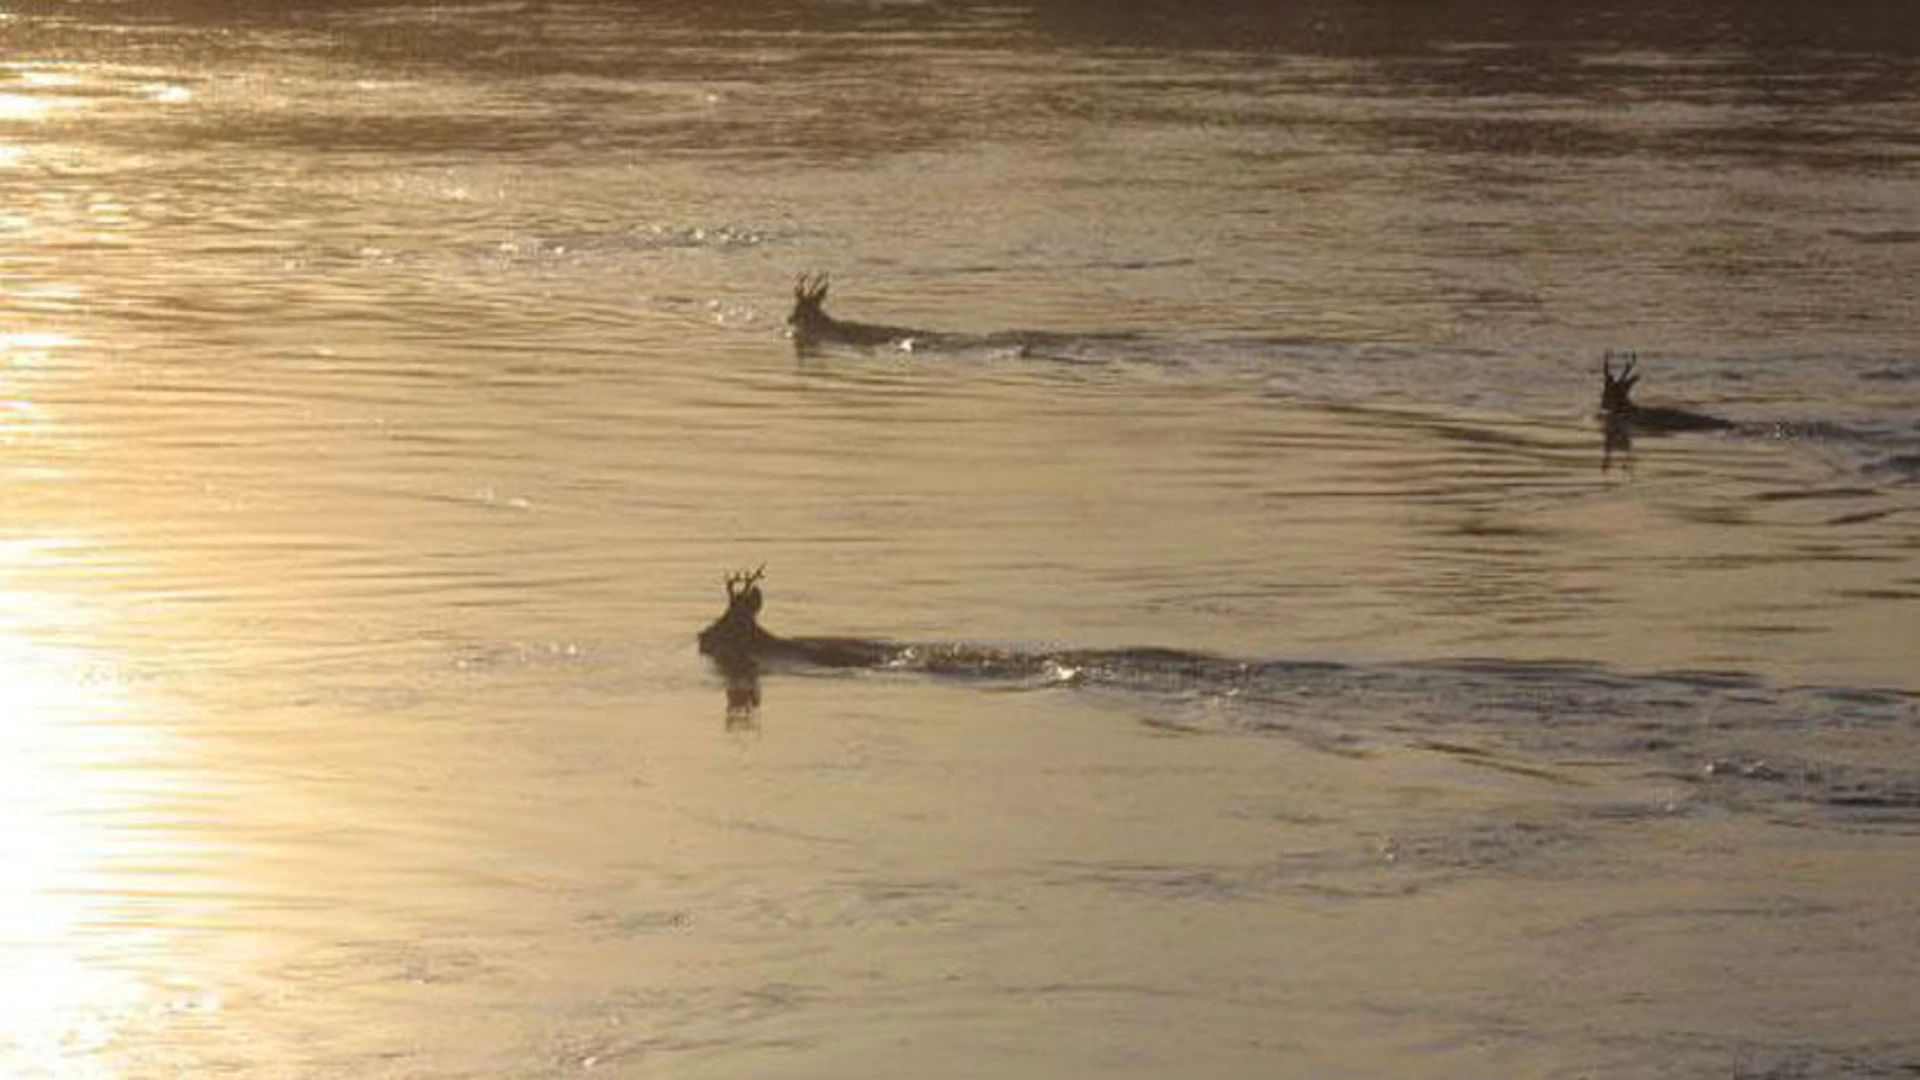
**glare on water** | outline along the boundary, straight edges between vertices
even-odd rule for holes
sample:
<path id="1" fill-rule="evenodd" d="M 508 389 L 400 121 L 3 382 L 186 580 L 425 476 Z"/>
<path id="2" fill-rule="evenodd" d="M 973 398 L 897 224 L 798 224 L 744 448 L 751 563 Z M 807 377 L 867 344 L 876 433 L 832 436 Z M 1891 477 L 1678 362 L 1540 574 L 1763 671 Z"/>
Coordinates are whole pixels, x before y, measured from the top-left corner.
<path id="1" fill-rule="evenodd" d="M 92 640 L 111 613 L 91 610 L 82 598 L 47 590 L 35 582 L 58 575 L 74 544 L 45 540 L 0 545 L 0 790 L 0 1044 L 14 1048 L 8 1066 L 16 1075 L 118 1075 L 86 1057 L 113 1044 L 129 1022 L 150 1011 L 179 1006 L 180 986 L 156 980 L 178 956 L 176 912 L 154 919 L 143 912 L 151 904 L 194 907 L 189 884 L 204 852 L 175 830 L 184 788 L 179 754 L 138 689 L 126 682 L 111 656 L 99 656 L 74 643 Z"/>

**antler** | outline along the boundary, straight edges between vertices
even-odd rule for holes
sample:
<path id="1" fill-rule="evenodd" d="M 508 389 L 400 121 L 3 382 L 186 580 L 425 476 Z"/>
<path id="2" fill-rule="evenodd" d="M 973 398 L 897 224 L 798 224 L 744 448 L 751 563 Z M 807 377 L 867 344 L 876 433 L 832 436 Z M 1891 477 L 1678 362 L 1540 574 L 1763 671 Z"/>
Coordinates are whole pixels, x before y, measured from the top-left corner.
<path id="1" fill-rule="evenodd" d="M 829 276 L 825 271 L 813 276 L 803 272 L 797 277 L 794 291 L 796 299 L 805 302 L 817 303 L 823 300 L 829 287 Z"/>
<path id="2" fill-rule="evenodd" d="M 730 572 L 725 577 L 725 585 L 730 602 L 735 600 L 764 578 L 765 563 L 751 572 L 744 571 Z"/>
<path id="3" fill-rule="evenodd" d="M 1637 381 L 1634 371 L 1637 360 L 1637 353 L 1631 350 L 1618 350 L 1608 349 L 1603 356 L 1603 377 L 1608 383 Z M 1617 377 L 1613 373 L 1610 362 L 1617 357 L 1623 361 L 1623 365 Z"/>

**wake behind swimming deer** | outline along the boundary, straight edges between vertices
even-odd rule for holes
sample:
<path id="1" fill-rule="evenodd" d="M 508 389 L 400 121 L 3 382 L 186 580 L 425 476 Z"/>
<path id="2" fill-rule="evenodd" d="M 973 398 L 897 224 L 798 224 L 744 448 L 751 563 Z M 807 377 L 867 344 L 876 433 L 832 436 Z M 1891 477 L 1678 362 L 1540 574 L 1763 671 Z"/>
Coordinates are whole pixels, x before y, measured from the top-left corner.
<path id="1" fill-rule="evenodd" d="M 939 335 L 904 327 L 839 320 L 826 313 L 824 306 L 830 283 L 825 272 L 814 275 L 800 274 L 794 288 L 794 306 L 787 320 L 796 348 L 803 350 L 823 345 L 842 345 L 862 348 L 891 347 L 909 348 L 915 343 L 937 338 Z"/>

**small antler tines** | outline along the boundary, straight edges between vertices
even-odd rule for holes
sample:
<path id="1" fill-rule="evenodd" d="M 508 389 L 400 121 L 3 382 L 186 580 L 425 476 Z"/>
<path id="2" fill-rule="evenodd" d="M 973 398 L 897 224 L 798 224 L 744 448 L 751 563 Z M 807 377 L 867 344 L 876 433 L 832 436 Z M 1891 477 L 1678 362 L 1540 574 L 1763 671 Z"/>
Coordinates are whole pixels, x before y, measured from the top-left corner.
<path id="1" fill-rule="evenodd" d="M 765 578 L 765 563 L 757 568 L 751 571 L 740 571 L 730 572 L 725 575 L 724 581 L 729 599 L 736 598 Z"/>
<path id="2" fill-rule="evenodd" d="M 829 287 L 829 276 L 825 271 L 816 273 L 803 272 L 797 276 L 794 291 L 797 300 L 809 303 L 817 303 L 824 299 Z"/>

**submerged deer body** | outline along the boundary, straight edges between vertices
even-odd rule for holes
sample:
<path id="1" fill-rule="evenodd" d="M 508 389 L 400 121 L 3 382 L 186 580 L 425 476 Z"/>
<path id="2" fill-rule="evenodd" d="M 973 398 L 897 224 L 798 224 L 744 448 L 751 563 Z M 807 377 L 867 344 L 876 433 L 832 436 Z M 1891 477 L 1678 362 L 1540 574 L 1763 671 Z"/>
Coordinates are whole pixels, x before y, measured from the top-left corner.
<path id="1" fill-rule="evenodd" d="M 1652 434 L 1728 430 L 1736 426 L 1733 422 L 1707 414 L 1669 406 L 1642 406 L 1631 400 L 1631 394 L 1640 377 L 1635 370 L 1637 359 L 1632 353 L 1616 354 L 1610 351 L 1603 359 L 1603 385 L 1600 414 L 1610 444 L 1628 444 L 1634 434 Z M 1623 366 L 1616 376 L 1611 362 L 1617 355 L 1624 360 Z"/>
<path id="2" fill-rule="evenodd" d="M 824 312 L 824 304 L 830 284 L 827 274 L 822 273 L 814 276 L 803 274 L 797 279 L 794 289 L 794 306 L 787 320 L 796 348 L 804 349 L 821 345 L 843 345 L 864 348 L 907 345 L 936 336 L 925 332 L 903 327 L 838 320 Z"/>
<path id="3" fill-rule="evenodd" d="M 726 577 L 727 607 L 724 613 L 698 635 L 699 650 L 730 674 L 752 674 L 763 661 L 790 661 L 826 667 L 880 667 L 898 654 L 898 647 L 869 639 L 825 637 L 782 637 L 765 630 L 757 620 L 765 599 L 759 583 L 764 579 L 764 567 L 754 571 L 730 574 Z"/>

